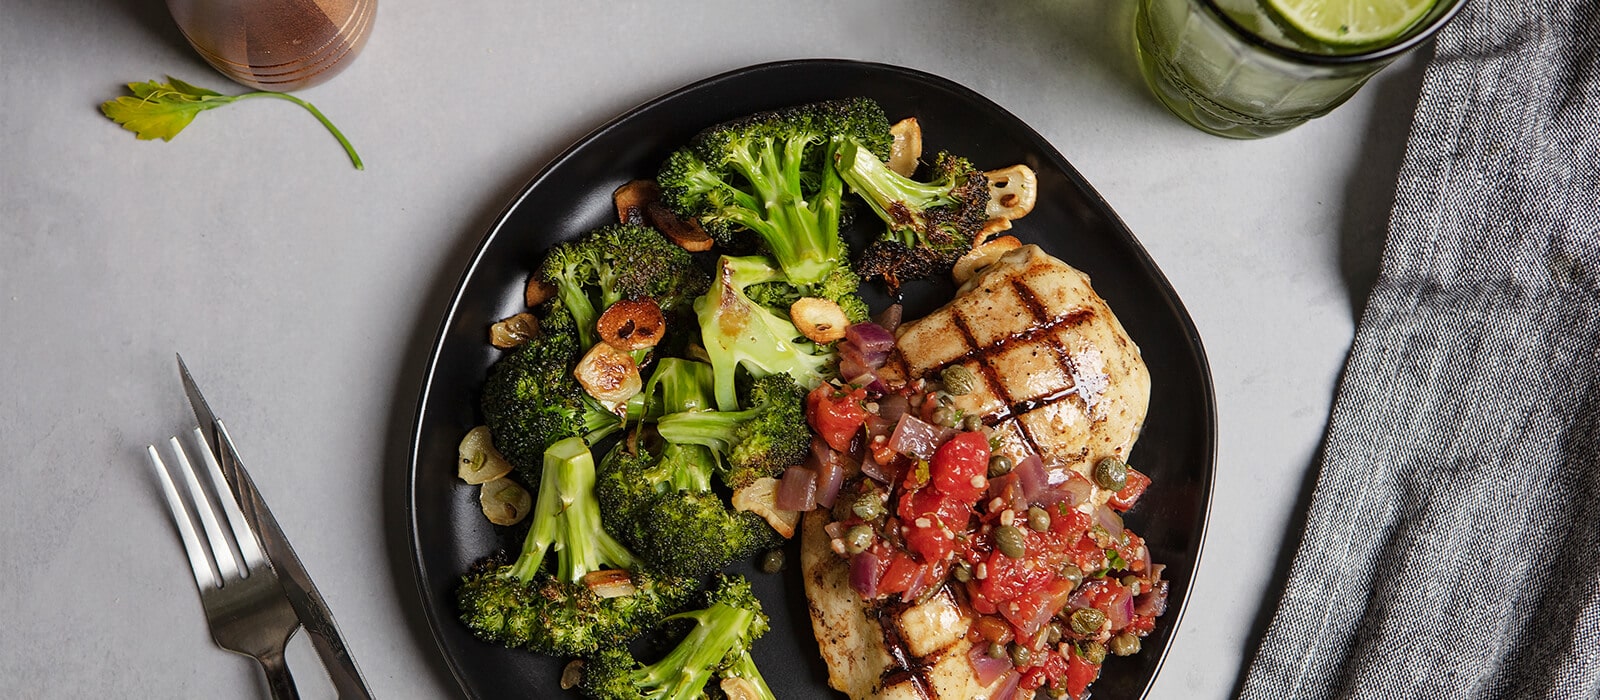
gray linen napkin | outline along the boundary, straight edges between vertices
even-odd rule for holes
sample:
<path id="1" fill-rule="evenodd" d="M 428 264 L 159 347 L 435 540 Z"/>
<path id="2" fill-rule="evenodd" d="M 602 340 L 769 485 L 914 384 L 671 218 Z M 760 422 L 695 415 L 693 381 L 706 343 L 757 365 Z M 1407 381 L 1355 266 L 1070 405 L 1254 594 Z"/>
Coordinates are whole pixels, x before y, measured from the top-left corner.
<path id="1" fill-rule="evenodd" d="M 1304 533 L 1281 602 L 1244 681 L 1243 700 L 1515 698 L 1600 699 L 1600 0 L 1468 0 L 1468 6 L 1441 34 L 1426 77 L 1401 176 L 1383 263 L 1345 368 Z"/>

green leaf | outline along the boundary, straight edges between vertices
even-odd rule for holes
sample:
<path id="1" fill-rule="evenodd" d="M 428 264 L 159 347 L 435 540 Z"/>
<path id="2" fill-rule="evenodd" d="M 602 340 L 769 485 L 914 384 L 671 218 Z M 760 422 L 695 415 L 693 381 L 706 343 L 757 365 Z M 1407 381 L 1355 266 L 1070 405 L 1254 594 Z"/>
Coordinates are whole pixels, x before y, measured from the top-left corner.
<path id="1" fill-rule="evenodd" d="M 335 138 L 345 150 L 355 168 L 361 171 L 364 167 L 354 148 L 338 129 L 313 105 L 297 97 L 279 92 L 259 91 L 229 96 L 168 76 L 166 83 L 154 81 L 127 83 L 131 96 L 116 97 L 101 104 L 101 112 L 143 140 L 161 139 L 169 141 L 189 125 L 200 112 L 248 98 L 269 97 L 294 103 L 309 111 Z"/>
<path id="2" fill-rule="evenodd" d="M 1106 553 L 1110 570 L 1125 570 L 1128 566 L 1126 562 L 1116 550 L 1112 549 L 1107 549 Z"/>
<path id="3" fill-rule="evenodd" d="M 134 133 L 141 140 L 161 139 L 169 141 L 190 124 L 198 113 L 230 103 L 236 99 L 168 77 L 170 84 L 154 82 L 129 83 L 128 87 L 133 96 L 122 96 L 101 104 L 101 110 L 106 116 Z"/>

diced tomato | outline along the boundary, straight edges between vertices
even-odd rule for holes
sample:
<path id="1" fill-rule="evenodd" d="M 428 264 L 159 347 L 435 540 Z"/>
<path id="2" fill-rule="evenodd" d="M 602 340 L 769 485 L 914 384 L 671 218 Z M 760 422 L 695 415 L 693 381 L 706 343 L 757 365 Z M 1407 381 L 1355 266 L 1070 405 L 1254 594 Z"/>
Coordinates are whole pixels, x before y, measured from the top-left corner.
<path id="1" fill-rule="evenodd" d="M 1133 633 L 1139 636 L 1146 636 L 1154 630 L 1155 618 L 1149 615 L 1135 615 L 1125 630 Z"/>
<path id="2" fill-rule="evenodd" d="M 1016 627 L 1018 635 L 1022 637 L 1032 637 L 1064 606 L 1071 595 L 1074 587 L 1071 582 L 1063 579 L 1054 579 L 1039 589 L 1029 592 L 999 606 L 1003 615 Z"/>
<path id="3" fill-rule="evenodd" d="M 975 502 L 984 492 L 987 486 L 986 476 L 990 454 L 987 438 L 980 432 L 960 432 L 937 448 L 931 463 L 933 486 L 947 495 L 967 503 Z"/>
<path id="4" fill-rule="evenodd" d="M 1144 545 L 1144 539 L 1130 531 L 1126 531 L 1126 542 L 1115 547 L 1115 550 L 1127 565 L 1129 571 L 1137 573 L 1142 571 L 1144 567 L 1144 560 L 1139 554 Z"/>
<path id="5" fill-rule="evenodd" d="M 936 489 L 924 488 L 908 494 L 902 494 L 897 510 L 902 526 L 901 532 L 909 549 L 914 552 L 925 562 L 940 562 L 955 550 L 955 535 L 967 532 L 971 506 L 939 493 Z"/>
<path id="6" fill-rule="evenodd" d="M 1124 488 L 1112 495 L 1108 501 L 1108 505 L 1119 511 L 1126 511 L 1131 508 L 1151 483 L 1151 478 L 1129 467 L 1126 474 L 1126 482 Z"/>
<path id="7" fill-rule="evenodd" d="M 833 449 L 849 453 L 852 441 L 869 414 L 863 403 L 866 396 L 865 389 L 858 388 L 846 391 L 824 383 L 809 394 L 807 415 L 809 424 Z"/>
<path id="8" fill-rule="evenodd" d="M 1073 553 L 1076 565 L 1085 573 L 1103 568 L 1106 562 L 1105 552 L 1088 533 L 1081 536 L 1074 548 Z"/>
<path id="9" fill-rule="evenodd" d="M 1016 559 L 1010 558 L 997 550 L 990 555 L 986 563 L 986 575 L 980 587 L 984 595 L 997 604 L 1014 599 L 1026 593 L 1037 590 L 1056 578 L 1056 570 L 1044 565 L 1041 560 L 1031 557 Z M 1027 541 L 1030 548 L 1034 545 L 1036 537 L 1028 537 Z"/>
<path id="10" fill-rule="evenodd" d="M 903 552 L 895 554 L 891 562 L 879 582 L 878 591 L 880 597 L 905 592 L 918 575 L 922 565 L 915 561 L 910 554 Z"/>
<path id="11" fill-rule="evenodd" d="M 1058 507 L 1052 514 L 1051 531 L 1057 535 L 1060 540 L 1068 542 L 1074 542 L 1086 532 L 1092 524 L 1090 515 L 1069 507 Z"/>
<path id="12" fill-rule="evenodd" d="M 1066 675 L 1069 661 L 1059 653 L 1048 653 L 1045 658 L 1042 668 L 1046 677 L 1046 682 L 1050 685 L 1059 687 Z"/>
<path id="13" fill-rule="evenodd" d="M 981 593 L 981 581 L 972 578 L 966 585 L 968 593 L 968 600 L 973 610 L 982 615 L 993 615 L 998 613 L 998 607 Z"/>
<path id="14" fill-rule="evenodd" d="M 1074 700 L 1081 700 L 1090 684 L 1098 677 L 1100 666 L 1090 662 L 1074 651 L 1068 660 L 1065 675 L 1065 689 Z"/>

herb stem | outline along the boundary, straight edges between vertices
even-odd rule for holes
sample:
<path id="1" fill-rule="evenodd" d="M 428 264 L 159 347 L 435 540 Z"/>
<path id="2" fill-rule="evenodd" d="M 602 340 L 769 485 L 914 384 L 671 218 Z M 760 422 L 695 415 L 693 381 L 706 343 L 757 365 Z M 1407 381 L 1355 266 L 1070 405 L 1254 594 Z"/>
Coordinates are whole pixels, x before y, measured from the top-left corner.
<path id="1" fill-rule="evenodd" d="M 363 162 L 351 144 L 337 127 L 319 110 L 309 102 L 289 94 L 269 91 L 258 91 L 238 95 L 235 99 L 242 99 L 254 97 L 270 97 L 289 101 L 299 105 L 309 111 L 317 120 L 323 124 L 345 149 L 354 167 L 358 170 L 364 170 Z"/>

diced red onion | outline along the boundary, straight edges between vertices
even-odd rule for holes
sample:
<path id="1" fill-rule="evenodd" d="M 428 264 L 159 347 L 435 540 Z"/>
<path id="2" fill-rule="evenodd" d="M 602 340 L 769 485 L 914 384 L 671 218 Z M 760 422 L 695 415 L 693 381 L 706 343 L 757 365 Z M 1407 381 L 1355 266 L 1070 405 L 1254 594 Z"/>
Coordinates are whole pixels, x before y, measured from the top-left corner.
<path id="1" fill-rule="evenodd" d="M 1025 497 L 1031 504 L 1042 505 L 1042 497 L 1049 488 L 1048 479 L 1042 461 L 1038 455 L 1031 454 L 1026 458 L 1016 464 L 1012 473 L 1016 475 L 1022 488 Z"/>
<path id="2" fill-rule="evenodd" d="M 850 562 L 850 585 L 864 599 L 871 600 L 877 597 L 877 590 L 881 575 L 881 559 L 871 551 L 864 551 L 853 556 Z"/>
<path id="3" fill-rule="evenodd" d="M 909 400 L 904 394 L 897 393 L 884 396 L 878 401 L 879 407 L 878 415 L 883 419 L 891 423 L 896 422 L 910 410 Z"/>
<path id="4" fill-rule="evenodd" d="M 1119 631 L 1127 626 L 1132 619 L 1135 609 L 1133 597 L 1128 594 L 1113 600 L 1106 606 L 1110 609 L 1104 611 L 1110 624 L 1110 630 Z"/>
<path id="5" fill-rule="evenodd" d="M 1094 513 L 1095 522 L 1103 527 L 1112 538 L 1118 538 L 1124 531 L 1123 521 L 1117 513 L 1105 505 L 1096 506 Z"/>
<path id="6" fill-rule="evenodd" d="M 815 496 L 815 503 L 819 506 L 830 509 L 834 504 L 837 495 L 841 488 L 849 466 L 844 455 L 834 452 L 831 457 L 819 465 L 817 471 L 817 488 Z"/>
<path id="7" fill-rule="evenodd" d="M 986 495 L 986 500 L 1000 499 L 1004 505 L 1000 508 L 990 510 L 994 513 L 1009 507 L 1019 511 L 1025 511 L 1027 503 L 1017 477 L 1014 472 L 989 480 L 989 489 Z"/>
<path id="8" fill-rule="evenodd" d="M 977 643 L 972 645 L 968 655 L 970 664 L 974 672 L 974 677 L 981 686 L 987 687 L 1002 676 L 1012 670 L 1013 665 L 1008 655 L 1002 655 L 998 658 L 990 657 L 987 652 L 987 643 Z"/>
<path id="9" fill-rule="evenodd" d="M 1166 566 L 1165 564 L 1152 564 L 1147 577 L 1149 581 L 1154 582 L 1163 580 L 1163 577 Z"/>
<path id="10" fill-rule="evenodd" d="M 860 465 L 863 474 L 881 483 L 887 484 L 892 482 L 893 476 L 891 472 L 880 465 L 876 461 L 871 455 L 867 455 L 862 461 Z"/>
<path id="11" fill-rule="evenodd" d="M 1148 546 L 1142 544 L 1138 550 L 1138 554 L 1133 562 L 1130 562 L 1130 568 L 1135 571 L 1143 573 L 1147 580 L 1157 580 L 1151 574 L 1152 563 Z"/>
<path id="12" fill-rule="evenodd" d="M 900 418 L 890 439 L 889 448 L 898 453 L 916 459 L 923 460 L 931 458 L 940 443 L 938 427 L 923 421 L 908 413 Z"/>
<path id="13" fill-rule="evenodd" d="M 896 330 L 902 321 L 903 313 L 903 305 L 896 303 L 886 308 L 873 318 L 874 322 L 886 330 L 892 333 Z"/>
<path id="14" fill-rule="evenodd" d="M 815 508 L 818 483 L 816 471 L 803 467 L 795 466 L 786 469 L 779 483 L 774 505 L 781 510 L 805 512 Z"/>
<path id="15" fill-rule="evenodd" d="M 824 526 L 824 530 L 830 539 L 843 539 L 848 529 L 844 522 L 840 521 L 833 521 Z"/>
<path id="16" fill-rule="evenodd" d="M 1012 671 L 994 694 L 991 700 L 1014 700 L 1021 678 L 1021 674 L 1015 671 Z"/>
<path id="17" fill-rule="evenodd" d="M 858 386 L 865 386 L 877 379 L 871 368 L 865 366 L 859 359 L 846 357 L 841 354 L 838 370 L 840 377 L 844 378 L 848 383 Z"/>
<path id="18" fill-rule="evenodd" d="M 1085 608 L 1092 607 L 1092 603 L 1100 589 L 1104 588 L 1108 585 L 1104 579 L 1095 579 L 1084 582 L 1068 599 L 1068 606 L 1075 608 Z"/>
<path id="19" fill-rule="evenodd" d="M 1134 598 L 1133 612 L 1138 615 L 1155 617 L 1163 614 L 1166 609 L 1169 592 L 1169 581 L 1156 581 L 1147 592 L 1142 593 Z"/>
<path id="20" fill-rule="evenodd" d="M 878 324 L 868 322 L 853 324 L 847 327 L 845 338 L 847 342 L 855 346 L 861 353 L 862 357 L 875 367 L 881 365 L 895 345 L 895 337 L 891 332 Z"/>

